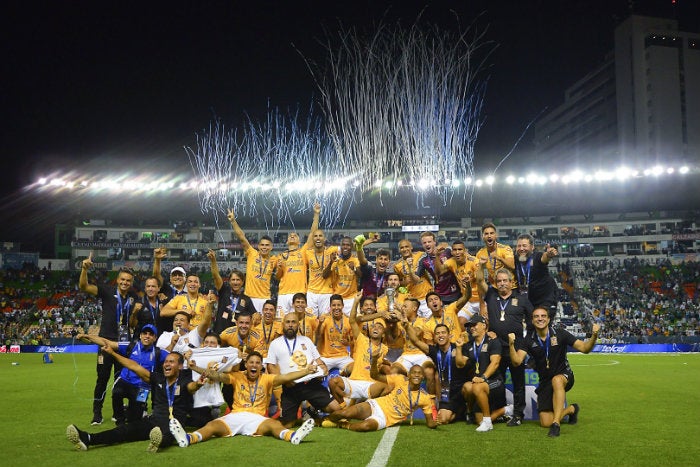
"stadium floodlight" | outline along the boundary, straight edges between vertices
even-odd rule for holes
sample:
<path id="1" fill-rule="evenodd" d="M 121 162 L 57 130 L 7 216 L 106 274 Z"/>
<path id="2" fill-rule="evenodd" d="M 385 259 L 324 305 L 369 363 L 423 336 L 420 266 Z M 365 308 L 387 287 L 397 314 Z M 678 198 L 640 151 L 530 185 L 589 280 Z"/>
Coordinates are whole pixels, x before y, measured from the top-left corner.
<path id="1" fill-rule="evenodd" d="M 473 181 L 472 177 L 468 177 L 464 179 L 464 182 L 467 187 L 473 183 Z"/>
<path id="2" fill-rule="evenodd" d="M 519 184 L 524 184 L 526 182 L 526 178 L 522 176 L 519 176 L 517 180 Z"/>
<path id="3" fill-rule="evenodd" d="M 359 188 L 360 182 L 357 180 L 355 180 L 353 183 L 353 187 L 357 188 L 358 186 Z"/>
<path id="4" fill-rule="evenodd" d="M 397 186 L 403 186 L 403 182 L 402 180 L 398 180 L 397 182 Z"/>
<path id="5" fill-rule="evenodd" d="M 383 183 L 381 179 L 379 179 L 375 181 L 374 186 L 377 188 L 381 188 Z"/>
<path id="6" fill-rule="evenodd" d="M 689 172 L 689 168 L 686 166 L 682 166 L 681 168 L 680 166 L 679 173 L 682 174 L 687 174 Z"/>
<path id="7" fill-rule="evenodd" d="M 672 167 L 669 167 L 666 169 L 666 173 L 669 174 L 669 175 L 674 173 L 675 171 L 676 170 Z"/>
<path id="8" fill-rule="evenodd" d="M 533 173 L 528 173 L 526 177 L 526 182 L 530 185 L 534 185 L 537 181 L 537 175 Z"/>
<path id="9" fill-rule="evenodd" d="M 491 175 L 490 175 L 486 177 L 485 181 L 489 186 L 493 185 L 495 181 L 495 177 Z"/>
<path id="10" fill-rule="evenodd" d="M 418 184 L 418 188 L 422 191 L 424 191 L 428 189 L 430 185 L 429 181 L 427 179 L 423 178 L 419 180 Z"/>
<path id="11" fill-rule="evenodd" d="M 483 184 L 484 183 L 482 179 L 477 179 L 475 183 L 475 184 L 477 187 L 481 187 Z"/>
<path id="12" fill-rule="evenodd" d="M 551 174 L 550 174 L 549 178 L 550 182 L 555 183 L 557 183 L 559 180 L 559 175 L 555 173 Z"/>
<path id="13" fill-rule="evenodd" d="M 662 167 L 658 165 L 656 166 L 654 166 L 651 170 L 651 175 L 657 177 L 663 174 L 663 167 Z"/>
<path id="14" fill-rule="evenodd" d="M 506 183 L 510 185 L 514 184 L 515 180 L 516 180 L 514 176 L 512 175 L 510 175 L 506 177 Z"/>
<path id="15" fill-rule="evenodd" d="M 384 187 L 387 189 L 390 189 L 394 187 L 394 182 L 391 180 L 389 180 L 384 183 Z"/>

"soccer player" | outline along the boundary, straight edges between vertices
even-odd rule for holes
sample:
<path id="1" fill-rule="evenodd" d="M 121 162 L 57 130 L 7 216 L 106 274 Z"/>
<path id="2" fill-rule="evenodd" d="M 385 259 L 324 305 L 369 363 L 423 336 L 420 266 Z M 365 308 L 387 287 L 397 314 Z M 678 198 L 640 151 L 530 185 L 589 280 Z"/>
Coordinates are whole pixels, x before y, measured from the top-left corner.
<path id="1" fill-rule="evenodd" d="M 271 281 L 273 273 L 277 271 L 277 257 L 271 254 L 273 248 L 273 244 L 272 240 L 269 236 L 265 235 L 260 238 L 257 249 L 252 247 L 245 234 L 237 222 L 235 216 L 233 209 L 229 209 L 227 216 L 232 226 L 234 232 L 241 243 L 246 257 L 246 272 L 245 293 L 250 297 L 257 312 L 261 312 L 264 301 L 271 299 Z"/>
<path id="2" fill-rule="evenodd" d="M 363 292 L 364 296 L 372 296 L 377 297 L 383 294 L 386 286 L 387 288 L 387 282 L 391 257 L 390 252 L 385 249 L 377 249 L 375 265 L 371 264 L 367 259 L 364 251 L 364 247 L 373 243 L 379 241 L 379 234 L 375 234 L 367 239 L 358 247 L 356 247 L 357 255 L 360 264 L 361 280 L 360 288 Z"/>
<path id="3" fill-rule="evenodd" d="M 292 383 L 296 380 L 316 373 L 317 369 L 314 363 L 307 365 L 302 369 L 282 374 L 263 374 L 263 356 L 258 352 L 252 351 L 245 361 L 245 370 L 231 373 L 218 373 L 211 370 L 197 367 L 195 361 L 190 361 L 190 367 L 196 371 L 204 374 L 207 378 L 225 383 L 235 388 L 233 407 L 230 413 L 212 421 L 203 427 L 182 437 L 178 442 L 181 448 L 209 440 L 213 437 L 232 437 L 238 434 L 246 436 L 271 436 L 298 445 L 312 430 L 315 420 L 307 419 L 296 432 L 286 428 L 280 421 L 265 416 L 274 386 Z"/>
<path id="4" fill-rule="evenodd" d="M 207 296 L 199 292 L 201 285 L 199 277 L 195 274 L 189 274 L 186 279 L 186 294 L 179 294 L 175 296 L 162 307 L 160 316 L 165 318 L 174 317 L 177 312 L 187 312 L 190 316 L 190 322 L 191 326 L 197 326 L 202 322 L 208 302 Z"/>
<path id="5" fill-rule="evenodd" d="M 329 372 L 334 369 L 338 370 L 339 374 L 344 375 L 344 370 L 354 362 L 350 355 L 348 349 L 352 342 L 352 333 L 350 321 L 344 314 L 343 307 L 343 298 L 339 295 L 334 294 L 331 298 L 330 309 L 330 314 L 324 314 L 319 317 L 319 326 L 317 332 L 316 344 L 322 359 L 328 368 Z"/>
<path id="6" fill-rule="evenodd" d="M 327 420 L 338 427 L 360 432 L 377 431 L 404 421 L 409 415 L 413 425 L 413 412 L 419 408 L 423 410 L 427 428 L 436 428 L 439 423 L 433 416 L 434 406 L 430 395 L 420 386 L 424 376 L 423 369 L 417 365 L 410 368 L 408 377 L 401 375 L 382 375 L 378 367 L 379 356 L 373 354 L 370 371 L 371 377 L 387 385 L 391 390 L 387 395 L 374 399 L 370 399 L 335 412 L 328 415 Z M 362 420 L 350 423 L 349 419 Z"/>
<path id="7" fill-rule="evenodd" d="M 402 258 L 394 266 L 394 271 L 399 274 L 401 285 L 407 287 L 410 295 L 418 300 L 421 304 L 418 311 L 419 317 L 426 317 L 430 316 L 430 311 L 426 303 L 426 295 L 433 289 L 429 277 L 426 273 L 419 277 L 416 274 L 420 259 L 424 254 L 420 252 L 413 252 L 413 246 L 410 240 L 404 239 L 399 242 L 399 251 Z"/>
<path id="8" fill-rule="evenodd" d="M 331 274 L 333 286 L 333 293 L 341 296 L 344 304 L 343 313 L 348 317 L 357 293 L 360 273 L 360 263 L 357 257 L 352 255 L 353 245 L 353 240 L 346 236 L 341 239 L 339 250 L 337 254 L 331 254 L 332 265 L 331 270 Z"/>
<path id="9" fill-rule="evenodd" d="M 491 285 L 496 286 L 495 274 L 498 269 L 505 268 L 513 274 L 515 266 L 514 254 L 510 246 L 498 243 L 498 233 L 496 227 L 493 223 L 484 223 L 481 228 L 483 241 L 485 246 L 480 249 L 475 256 L 481 260 L 485 260 L 487 271 L 486 279 Z"/>
<path id="10" fill-rule="evenodd" d="M 539 420 L 542 427 L 549 427 L 548 437 L 558 437 L 560 433 L 560 424 L 563 418 L 568 415 L 568 424 L 576 424 L 578 420 L 579 408 L 578 404 L 573 403 L 565 407 L 566 392 L 574 386 L 574 375 L 567 358 L 567 350 L 569 346 L 582 353 L 588 353 L 594 348 L 600 328 L 598 323 L 593 324 L 591 337 L 584 342 L 573 335 L 563 328 L 554 329 L 550 324 L 548 310 L 541 308 L 533 310 L 532 319 L 534 330 L 530 331 L 524 339 L 519 339 L 515 333 L 508 334 L 509 352 L 513 365 L 521 365 L 527 353 L 534 359 L 539 379 L 539 384 L 537 389 Z M 519 343 L 516 349 L 515 342 Z"/>
<path id="11" fill-rule="evenodd" d="M 306 262 L 308 269 L 308 286 L 306 294 L 308 304 L 314 311 L 316 317 L 328 312 L 330 301 L 330 297 L 333 293 L 332 272 L 333 263 L 338 251 L 336 246 L 325 247 L 326 240 L 324 232 L 318 228 L 312 235 L 312 248 L 305 251 Z"/>

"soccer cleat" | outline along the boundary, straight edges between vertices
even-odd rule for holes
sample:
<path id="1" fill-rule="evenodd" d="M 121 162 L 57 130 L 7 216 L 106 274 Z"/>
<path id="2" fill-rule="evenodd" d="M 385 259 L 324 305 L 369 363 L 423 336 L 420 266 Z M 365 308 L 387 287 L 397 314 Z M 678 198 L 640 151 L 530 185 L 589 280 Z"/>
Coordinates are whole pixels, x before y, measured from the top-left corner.
<path id="1" fill-rule="evenodd" d="M 80 450 L 84 451 L 88 450 L 88 443 L 87 433 L 81 431 L 74 425 L 69 425 L 66 430 L 66 435 L 68 440 L 73 443 L 76 450 Z"/>
<path id="2" fill-rule="evenodd" d="M 294 445 L 300 444 L 307 435 L 311 432 L 313 428 L 315 423 L 313 419 L 308 419 L 301 425 L 299 429 L 294 432 L 291 439 L 291 443 Z"/>
<path id="3" fill-rule="evenodd" d="M 577 423 L 578 419 L 578 415 L 580 408 L 578 404 L 576 403 L 572 403 L 574 404 L 570 404 L 574 407 L 574 412 L 568 416 L 568 424 L 573 425 Z"/>
<path id="4" fill-rule="evenodd" d="M 517 416 L 513 416 L 507 424 L 508 427 L 512 427 L 519 426 L 522 424 L 522 418 Z"/>
<path id="5" fill-rule="evenodd" d="M 479 426 L 477 427 L 475 431 L 480 432 L 485 432 L 493 430 L 493 425 L 491 421 L 483 420 Z"/>
<path id="6" fill-rule="evenodd" d="M 93 426 L 101 425 L 103 423 L 103 419 L 102 416 L 98 415 L 95 415 L 92 420 L 91 423 L 92 427 Z"/>
<path id="7" fill-rule="evenodd" d="M 178 420 L 172 417 L 169 422 L 169 430 L 177 442 L 179 447 L 184 448 L 189 445 L 189 440 L 186 432 Z"/>
<path id="8" fill-rule="evenodd" d="M 548 435 L 550 437 L 559 437 L 560 435 L 560 425 L 557 423 L 553 423 L 550 427 Z"/>
<path id="9" fill-rule="evenodd" d="M 148 452 L 156 453 L 158 450 L 162 441 L 163 436 L 160 427 L 155 427 L 150 431 L 149 436 L 150 442 L 147 448 Z"/>
<path id="10" fill-rule="evenodd" d="M 327 418 L 324 418 L 321 423 L 321 427 L 326 428 L 334 428 L 338 427 L 338 424 L 334 422 Z"/>

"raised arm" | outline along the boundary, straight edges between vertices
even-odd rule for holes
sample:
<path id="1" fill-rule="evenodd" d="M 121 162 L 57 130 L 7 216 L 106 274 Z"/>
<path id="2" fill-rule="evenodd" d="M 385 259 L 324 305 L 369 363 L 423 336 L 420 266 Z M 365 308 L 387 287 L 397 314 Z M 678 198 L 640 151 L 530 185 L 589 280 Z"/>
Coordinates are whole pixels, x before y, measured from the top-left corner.
<path id="1" fill-rule="evenodd" d="M 244 231 L 240 227 L 236 220 L 235 215 L 233 209 L 229 209 L 227 216 L 232 226 L 234 232 L 243 246 L 244 252 L 247 252 L 251 246 L 245 235 Z"/>
<path id="2" fill-rule="evenodd" d="M 553 247 L 549 244 L 547 244 L 544 252 L 542 256 L 541 257 L 541 262 L 544 264 L 548 264 L 552 258 L 553 258 L 559 255 L 557 248 Z"/>
<path id="3" fill-rule="evenodd" d="M 572 346 L 578 351 L 586 354 L 590 352 L 594 347 L 597 340 L 599 329 L 600 331 L 600 323 L 594 323 L 592 327 L 592 333 L 591 337 L 584 342 L 579 339 L 576 340 Z"/>
<path id="4" fill-rule="evenodd" d="M 78 340 L 87 341 L 96 344 L 100 347 L 108 346 L 115 350 L 118 350 L 118 343 L 104 338 L 99 336 L 91 335 L 83 333 L 78 333 L 75 338 Z"/>
<path id="5" fill-rule="evenodd" d="M 214 306 L 215 306 L 217 301 L 217 297 L 211 289 L 207 297 L 207 305 L 205 309 L 202 321 L 198 326 L 198 333 L 202 339 L 204 339 L 211 325 Z"/>
<path id="6" fill-rule="evenodd" d="M 150 378 L 151 372 L 137 363 L 137 362 L 118 353 L 118 352 L 108 345 L 102 346 L 102 351 L 111 355 L 124 367 L 132 371 L 136 374 L 145 382 L 150 383 Z"/>
<path id="7" fill-rule="evenodd" d="M 403 320 L 402 323 L 406 332 L 407 336 L 413 345 L 420 349 L 424 353 L 427 355 L 429 352 L 429 347 L 423 340 L 418 338 L 413 327 L 408 320 Z"/>
<path id="8" fill-rule="evenodd" d="M 361 333 L 361 328 L 358 323 L 357 314 L 357 308 L 358 310 L 360 300 L 362 296 L 362 290 L 360 290 L 355 296 L 354 302 L 350 312 L 349 319 L 354 339 L 356 339 Z"/>
<path id="9" fill-rule="evenodd" d="M 167 256 L 167 249 L 163 247 L 154 249 L 154 257 L 152 274 L 158 281 L 159 288 L 160 286 L 161 288 L 164 282 L 162 274 L 161 263 L 163 259 Z"/>
<path id="10" fill-rule="evenodd" d="M 312 223 L 309 234 L 307 235 L 307 239 L 304 245 L 305 248 L 310 248 L 313 242 L 313 234 L 319 227 L 321 207 L 320 203 L 316 202 L 314 205 L 314 214 Z"/>
<path id="11" fill-rule="evenodd" d="M 488 285 L 486 281 L 484 272 L 488 259 L 486 258 L 479 258 L 479 263 L 475 271 L 475 278 L 478 290 L 481 297 L 484 298 L 488 289 Z"/>
<path id="12" fill-rule="evenodd" d="M 213 280 L 214 280 L 215 290 L 220 291 L 223 284 L 223 279 L 221 276 L 216 257 L 216 254 L 213 250 L 209 249 L 207 255 L 210 262 L 210 266 Z"/>
<path id="13" fill-rule="evenodd" d="M 371 358 L 370 377 L 375 380 L 383 383 L 387 383 L 386 375 L 382 374 L 379 368 L 378 359 L 379 361 L 379 355 L 373 354 Z"/>
<path id="14" fill-rule="evenodd" d="M 514 366 L 519 366 L 524 360 L 527 354 L 525 350 L 519 349 L 515 349 L 515 333 L 509 333 L 508 336 L 510 359 Z"/>
<path id="15" fill-rule="evenodd" d="M 81 267 L 81 271 L 79 279 L 79 289 L 82 291 L 94 296 L 97 296 L 98 290 L 97 286 L 88 282 L 88 269 L 92 267 L 93 263 L 92 258 L 92 253 L 91 251 L 89 257 L 82 261 Z"/>

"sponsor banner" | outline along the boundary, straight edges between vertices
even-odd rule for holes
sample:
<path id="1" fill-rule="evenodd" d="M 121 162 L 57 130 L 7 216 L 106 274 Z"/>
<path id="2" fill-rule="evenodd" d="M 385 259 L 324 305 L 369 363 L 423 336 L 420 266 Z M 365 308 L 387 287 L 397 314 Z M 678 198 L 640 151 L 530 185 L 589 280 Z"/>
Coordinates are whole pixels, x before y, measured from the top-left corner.
<path id="1" fill-rule="evenodd" d="M 668 344 L 596 344 L 591 352 L 606 353 L 656 353 L 679 352 L 696 352 L 700 351 L 700 346 L 697 344 L 675 344 L 672 343 Z"/>
<path id="2" fill-rule="evenodd" d="M 24 345 L 0 346 L 0 353 L 96 353 L 98 349 L 98 346 L 94 344 L 89 344 L 85 345 Z"/>

